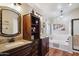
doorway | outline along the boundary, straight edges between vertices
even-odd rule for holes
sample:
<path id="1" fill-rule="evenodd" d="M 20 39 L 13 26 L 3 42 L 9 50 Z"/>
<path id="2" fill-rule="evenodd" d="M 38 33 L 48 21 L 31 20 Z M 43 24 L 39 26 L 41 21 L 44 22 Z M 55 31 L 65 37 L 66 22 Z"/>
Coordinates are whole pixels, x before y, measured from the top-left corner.
<path id="1" fill-rule="evenodd" d="M 72 23 L 71 21 L 72 27 L 72 49 L 75 50 L 79 51 L 79 19 L 72 19 Z"/>

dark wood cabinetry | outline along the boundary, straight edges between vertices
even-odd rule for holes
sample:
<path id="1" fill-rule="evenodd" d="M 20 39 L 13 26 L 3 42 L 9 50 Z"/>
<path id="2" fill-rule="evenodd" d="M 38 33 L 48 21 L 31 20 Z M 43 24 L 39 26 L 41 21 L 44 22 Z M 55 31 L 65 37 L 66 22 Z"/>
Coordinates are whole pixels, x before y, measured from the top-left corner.
<path id="1" fill-rule="evenodd" d="M 35 40 L 31 43 L 18 47 L 7 51 L 3 52 L 4 54 L 3 55 L 4 55 L 6 54 L 4 53 L 8 53 L 6 55 L 12 56 L 44 56 L 48 53 L 49 49 L 49 38 L 47 36 L 46 38 L 40 39 L 41 40 L 37 39 Z"/>
<path id="2" fill-rule="evenodd" d="M 40 38 L 40 18 L 32 13 L 28 14 L 23 16 L 23 38 L 28 40 L 32 40 L 33 41 L 32 46 L 31 55 L 34 56 L 40 56 L 45 55 L 48 51 L 49 47 L 48 49 L 49 45 L 49 38 L 48 37 L 41 39 Z"/>
<path id="3" fill-rule="evenodd" d="M 23 46 L 12 49 L 4 52 L 2 53 L 6 53 L 10 56 L 31 56 L 31 52 L 32 48 L 31 42 L 30 44 L 23 45 Z"/>
<path id="4" fill-rule="evenodd" d="M 30 14 L 24 15 L 23 18 L 23 39 L 32 40 L 39 39 L 40 37 L 40 18 L 37 16 L 31 13 Z"/>
<path id="5" fill-rule="evenodd" d="M 48 49 L 49 45 L 49 38 L 48 37 L 41 39 L 40 38 L 40 18 L 35 15 L 31 13 L 30 14 L 24 15 L 23 18 L 23 38 L 28 40 L 32 40 L 33 41 L 32 46 L 31 55 L 34 56 L 40 56 L 45 55 L 48 51 L 49 47 Z"/>
<path id="6" fill-rule="evenodd" d="M 38 51 L 39 44 L 39 40 L 38 39 L 36 40 L 32 43 L 32 48 L 31 52 L 32 56 L 38 56 L 39 54 L 38 55 L 39 49 Z"/>
<path id="7" fill-rule="evenodd" d="M 38 56 L 39 54 L 39 50 L 40 44 L 39 46 L 40 40 L 40 17 L 37 17 L 39 16 L 32 14 L 34 13 L 29 13 L 31 14 L 24 15 L 23 18 L 23 39 L 30 40 L 32 40 L 33 41 L 32 46 L 31 55 L 34 56 Z M 40 49 L 41 49 L 41 48 L 40 47 Z"/>
<path id="8" fill-rule="evenodd" d="M 49 37 L 44 37 L 46 38 L 41 39 L 41 54 L 42 56 L 46 55 L 49 50 Z"/>
<path id="9" fill-rule="evenodd" d="M 31 15 L 29 13 L 28 15 L 24 15 L 23 18 L 23 39 L 31 40 L 31 16 L 30 18 Z"/>

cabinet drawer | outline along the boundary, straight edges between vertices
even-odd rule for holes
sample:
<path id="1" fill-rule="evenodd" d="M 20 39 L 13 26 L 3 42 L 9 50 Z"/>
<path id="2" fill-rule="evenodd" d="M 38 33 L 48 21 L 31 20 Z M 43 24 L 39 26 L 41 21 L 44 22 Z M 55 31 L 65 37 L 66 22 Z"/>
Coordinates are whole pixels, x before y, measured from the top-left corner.
<path id="1" fill-rule="evenodd" d="M 44 38 L 41 40 L 42 44 L 41 48 L 41 52 L 43 56 L 47 54 L 49 50 L 49 38 L 47 37 L 45 38 Z"/>
<path id="2" fill-rule="evenodd" d="M 31 49 L 33 48 L 29 47 L 24 49 L 23 49 L 14 53 L 10 53 L 13 55 L 18 56 L 23 56 L 27 55 L 31 53 Z"/>
<path id="3" fill-rule="evenodd" d="M 26 54 L 31 51 L 32 47 L 31 44 L 29 44 L 19 47 L 6 51 L 4 52 L 7 53 L 8 53 L 12 56 L 20 56 Z"/>

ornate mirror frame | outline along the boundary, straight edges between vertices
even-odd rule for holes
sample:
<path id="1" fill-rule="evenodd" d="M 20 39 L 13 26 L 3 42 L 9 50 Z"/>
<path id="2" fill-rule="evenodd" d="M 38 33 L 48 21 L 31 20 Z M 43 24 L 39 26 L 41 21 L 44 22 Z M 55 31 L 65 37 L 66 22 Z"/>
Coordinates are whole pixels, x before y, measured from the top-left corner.
<path id="1" fill-rule="evenodd" d="M 0 8 L 0 34 L 1 36 L 10 37 L 16 36 L 21 33 L 21 14 L 15 10 L 9 7 L 1 6 L 0 5 L 1 10 Z M 17 18 L 18 22 L 18 33 L 12 34 L 6 34 L 2 32 L 2 12 L 3 10 L 7 10 L 15 13 L 18 15 L 18 20 Z"/>

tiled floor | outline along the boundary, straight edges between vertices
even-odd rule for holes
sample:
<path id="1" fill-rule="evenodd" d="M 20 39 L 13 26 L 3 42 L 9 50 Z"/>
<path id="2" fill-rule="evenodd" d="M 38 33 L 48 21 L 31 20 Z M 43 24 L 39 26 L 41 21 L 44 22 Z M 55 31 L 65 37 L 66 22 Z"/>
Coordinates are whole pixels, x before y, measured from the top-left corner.
<path id="1" fill-rule="evenodd" d="M 48 54 L 50 56 L 79 56 L 79 53 L 74 52 L 72 53 L 71 53 L 64 51 L 58 49 L 52 48 L 50 48 Z"/>

